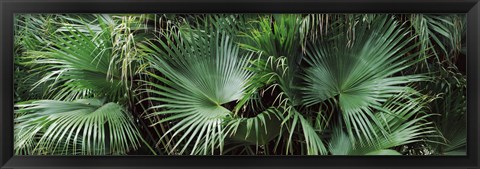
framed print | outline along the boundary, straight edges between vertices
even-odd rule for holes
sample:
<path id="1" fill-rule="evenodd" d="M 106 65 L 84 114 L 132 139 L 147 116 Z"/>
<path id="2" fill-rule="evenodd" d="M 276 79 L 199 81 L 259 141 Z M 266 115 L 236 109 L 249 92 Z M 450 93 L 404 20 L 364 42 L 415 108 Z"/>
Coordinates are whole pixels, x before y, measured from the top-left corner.
<path id="1" fill-rule="evenodd" d="M 477 0 L 388 1 L 372 0 L 309 1 L 289 1 L 249 0 L 245 1 L 193 0 L 172 1 L 164 0 L 105 0 L 97 1 L 23 0 L 17 1 L 3 0 L 1 4 L 1 102 L 1 168 L 254 168 L 448 168 L 463 169 L 478 168 L 479 119 L 478 114 L 478 76 L 479 5 Z"/>

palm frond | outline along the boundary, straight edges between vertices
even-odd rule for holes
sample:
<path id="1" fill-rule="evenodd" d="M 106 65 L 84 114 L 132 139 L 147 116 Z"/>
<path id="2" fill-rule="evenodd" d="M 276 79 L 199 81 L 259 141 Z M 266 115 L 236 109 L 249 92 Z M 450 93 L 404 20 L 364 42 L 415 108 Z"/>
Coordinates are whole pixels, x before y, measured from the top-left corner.
<path id="1" fill-rule="evenodd" d="M 382 106 L 382 110 L 374 115 L 381 120 L 381 126 L 374 126 L 373 132 L 376 132 L 378 136 L 374 138 L 372 144 L 366 145 L 358 141 L 352 145 L 349 137 L 343 130 L 341 126 L 337 126 L 334 130 L 333 136 L 329 144 L 329 148 L 333 155 L 402 155 L 397 151 L 391 148 L 416 142 L 428 141 L 424 139 L 439 137 L 431 122 L 426 121 L 431 115 L 424 113 L 425 105 L 431 101 L 430 97 L 420 95 L 415 93 L 406 92 L 394 97 L 390 99 Z M 382 133 L 385 128 L 386 130 L 386 134 Z"/>
<path id="2" fill-rule="evenodd" d="M 418 54 L 407 54 L 417 45 L 408 45 L 412 38 L 404 38 L 409 32 L 403 30 L 393 18 L 384 16 L 385 17 L 378 17 L 369 24 L 359 24 L 354 28 L 355 36 L 351 41 L 341 27 L 337 35 L 328 40 L 321 41 L 315 44 L 310 44 L 307 50 L 307 58 L 306 60 L 311 67 L 307 68 L 304 78 L 305 82 L 303 102 L 307 105 L 312 105 L 324 102 L 329 99 L 335 99 L 340 110 L 348 130 L 349 136 L 353 141 L 359 139 L 362 144 L 367 143 L 372 143 L 374 137 L 377 137 L 377 132 L 373 132 L 375 127 L 380 127 L 379 120 L 374 114 L 374 110 L 379 107 L 389 98 L 405 90 L 407 84 L 418 81 L 426 80 L 425 76 L 419 75 L 397 75 L 414 63 L 419 62 L 415 58 Z"/>
<path id="3" fill-rule="evenodd" d="M 242 97 L 245 89 L 247 79 L 252 75 L 246 68 L 251 55 L 243 56 L 239 56 L 239 48 L 233 42 L 230 37 L 218 32 L 208 32 L 195 37 L 192 33 L 190 37 L 195 39 L 196 43 L 191 44 L 181 40 L 179 36 L 174 36 L 175 39 L 169 43 L 159 42 L 163 47 L 163 49 L 157 48 L 151 43 L 147 50 L 150 52 L 148 59 L 151 63 L 151 67 L 160 74 L 150 71 L 149 75 L 153 78 L 164 84 L 164 86 L 151 82 L 146 83 L 154 88 L 146 91 L 156 95 L 146 99 L 158 102 L 158 105 L 151 107 L 159 112 L 149 114 L 152 116 L 167 115 L 156 124 L 173 121 L 174 125 L 165 134 L 173 133 L 173 137 L 179 137 L 174 147 L 175 153 L 183 154 L 188 149 L 190 154 L 194 154 L 200 152 L 203 154 L 213 153 L 218 149 L 222 149 L 223 141 L 226 136 L 224 129 L 223 122 L 226 117 L 232 115 L 230 111 L 221 105 L 237 100 Z M 193 142 L 194 147 L 189 149 L 188 145 Z M 180 150 L 176 150 L 175 147 L 180 147 Z M 167 44 L 175 44 L 175 46 L 170 46 Z"/>
<path id="4" fill-rule="evenodd" d="M 283 112 L 282 124 L 282 130 L 289 133 L 281 136 L 287 138 L 285 150 L 287 154 L 292 152 L 293 142 L 293 135 L 305 138 L 305 147 L 298 151 L 306 150 L 309 155 L 327 154 L 327 152 L 319 133 L 311 124 L 310 117 L 305 117 L 295 106 L 299 106 L 301 98 L 298 86 L 300 80 L 297 75 L 301 72 L 300 64 L 302 59 L 300 27 L 302 22 L 301 15 L 290 15 L 275 15 L 263 18 L 259 22 L 259 26 L 258 30 L 254 29 L 251 33 L 246 35 L 252 40 L 249 44 L 240 44 L 244 48 L 261 53 L 260 57 L 253 61 L 254 66 L 250 69 L 255 72 L 249 83 L 249 87 L 245 96 L 237 106 L 237 110 L 258 92 L 265 93 L 262 89 L 272 90 L 271 96 L 274 91 L 279 91 L 272 96 L 274 100 L 271 104 Z"/>
<path id="5" fill-rule="evenodd" d="M 140 143 L 139 132 L 133 122 L 131 115 L 121 106 L 115 103 L 106 103 L 97 99 L 82 99 L 71 102 L 48 100 L 42 100 L 16 105 L 19 109 L 16 113 L 17 117 L 15 120 L 15 141 L 14 143 L 16 152 L 21 154 L 27 152 L 27 154 L 52 155 L 67 155 L 71 154 L 88 155 L 116 155 L 125 154 L 132 150 L 138 149 Z"/>
<path id="6" fill-rule="evenodd" d="M 467 132 L 466 127 L 466 118 L 465 113 L 467 112 L 466 87 L 466 77 L 458 72 L 454 67 L 448 69 L 441 67 L 436 68 L 432 68 L 436 73 L 434 75 L 438 81 L 433 81 L 421 83 L 420 86 L 424 87 L 424 90 L 428 92 L 432 95 L 436 95 L 440 98 L 435 99 L 430 105 L 430 112 L 439 115 L 432 118 L 432 119 L 438 130 L 442 135 L 442 137 L 435 140 L 444 144 L 432 144 L 434 150 L 441 154 L 459 150 L 456 154 L 459 154 L 466 145 Z"/>
<path id="7" fill-rule="evenodd" d="M 244 146 L 249 145 L 255 145 L 256 149 L 255 154 L 259 154 L 259 147 L 268 147 L 268 143 L 270 142 L 280 134 L 281 130 L 281 112 L 272 106 L 271 108 L 267 109 L 254 117 L 248 118 L 233 118 L 230 120 L 228 120 L 227 128 L 227 133 L 229 133 L 231 139 L 237 142 L 242 142 Z"/>
<path id="8" fill-rule="evenodd" d="M 115 21 L 108 15 L 98 15 L 96 19 L 92 23 L 80 20 L 78 24 L 73 24 L 67 23 L 58 28 L 53 39 L 52 47 L 48 48 L 44 51 L 31 52 L 30 57 L 32 58 L 31 65 L 40 65 L 37 69 L 39 74 L 43 74 L 43 78 L 34 84 L 33 88 L 46 83 L 49 83 L 50 94 L 49 98 L 64 100 L 73 100 L 92 96 L 99 97 L 105 97 L 112 101 L 118 101 L 126 98 L 127 86 L 131 86 L 131 77 L 136 72 L 135 57 L 135 42 L 132 31 L 129 26 L 133 21 L 123 21 L 126 23 L 114 27 Z M 72 20 L 72 18 L 66 18 Z"/>
<path id="9" fill-rule="evenodd" d="M 421 56 L 426 56 L 432 54 L 434 55 L 437 63 L 442 64 L 445 62 L 451 67 L 457 58 L 459 53 L 461 53 L 464 45 L 462 39 L 465 35 L 465 18 L 460 15 L 455 15 L 441 16 L 426 14 L 412 14 L 410 21 L 415 34 L 418 36 L 418 41 L 422 44 L 420 45 L 421 51 Z M 430 66 L 427 63 L 426 66 Z"/>

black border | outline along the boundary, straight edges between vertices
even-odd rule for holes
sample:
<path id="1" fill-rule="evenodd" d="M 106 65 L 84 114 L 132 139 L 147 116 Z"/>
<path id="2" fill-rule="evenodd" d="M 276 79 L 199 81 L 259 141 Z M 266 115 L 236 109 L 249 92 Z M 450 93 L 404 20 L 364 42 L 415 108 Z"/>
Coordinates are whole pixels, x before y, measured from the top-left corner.
<path id="1" fill-rule="evenodd" d="M 479 69 L 480 63 L 478 57 L 480 53 L 480 5 L 479 0 L 229 0 L 82 0 L 0 0 L 0 36 L 1 40 L 0 49 L 0 115 L 0 163 L 1 169 L 52 168 L 120 168 L 138 169 L 145 168 L 161 168 L 184 169 L 191 168 L 206 169 L 221 168 L 238 169 L 242 168 L 253 169 L 261 168 L 276 169 L 350 168 L 417 169 L 470 169 L 479 168 L 478 158 L 480 134 L 479 103 L 480 92 L 479 88 L 480 74 Z M 68 157 L 52 156 L 48 157 L 34 156 L 13 156 L 13 28 L 13 13 L 154 13 L 152 12 L 179 13 L 340 13 L 467 13 L 467 76 L 468 138 L 467 143 L 468 147 L 467 156 L 431 156 L 419 157 L 359 156 L 355 157 L 337 156 L 272 156 L 268 157 L 238 156 L 187 156 L 183 157 L 173 156 L 94 156 Z"/>

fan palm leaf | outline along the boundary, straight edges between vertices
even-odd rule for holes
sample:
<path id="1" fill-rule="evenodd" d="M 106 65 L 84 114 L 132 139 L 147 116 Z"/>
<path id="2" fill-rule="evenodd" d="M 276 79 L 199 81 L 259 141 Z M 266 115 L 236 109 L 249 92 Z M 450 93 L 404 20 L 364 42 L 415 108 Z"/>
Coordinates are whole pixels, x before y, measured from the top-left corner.
<path id="1" fill-rule="evenodd" d="M 67 155 L 71 154 L 88 155 L 105 155 L 109 154 L 113 155 L 126 154 L 128 151 L 138 149 L 139 145 L 140 135 L 133 122 L 131 115 L 121 106 L 115 103 L 106 103 L 97 99 L 81 99 L 70 102 L 49 100 L 42 100 L 16 105 L 19 109 L 16 113 L 17 117 L 15 120 L 15 149 L 17 153 L 30 152 L 27 154 L 46 154 Z"/>
<path id="2" fill-rule="evenodd" d="M 431 116 L 424 111 L 426 106 L 432 99 L 426 96 L 422 96 L 417 93 L 405 92 L 388 100 L 382 107 L 381 112 L 375 114 L 376 119 L 381 119 L 381 126 L 374 126 L 373 132 L 376 132 L 378 136 L 374 138 L 372 144 L 366 145 L 357 141 L 354 145 L 351 144 L 349 136 L 344 132 L 341 126 L 335 127 L 333 136 L 329 144 L 329 150 L 334 155 L 401 155 L 400 153 L 391 149 L 399 146 L 409 144 L 409 143 L 425 141 L 426 138 L 433 138 L 439 136 L 431 122 L 427 121 L 427 118 Z M 386 134 L 383 133 L 382 129 L 386 129 Z"/>
<path id="3" fill-rule="evenodd" d="M 163 48 L 161 49 L 152 44 L 144 48 L 149 54 L 147 59 L 151 62 L 151 68 L 157 72 L 147 73 L 153 78 L 166 85 L 163 86 L 153 82 L 145 82 L 153 88 L 145 91 L 154 95 L 146 99 L 159 103 L 151 108 L 157 110 L 149 116 L 167 115 L 155 124 L 174 121 L 174 125 L 164 134 L 173 133 L 172 139 L 178 137 L 177 141 L 171 153 L 184 154 L 187 149 L 191 155 L 198 153 L 204 154 L 213 153 L 218 149 L 222 150 L 223 143 L 226 136 L 223 122 L 226 117 L 231 116 L 232 112 L 221 105 L 237 100 L 242 97 L 248 80 L 251 74 L 246 68 L 251 55 L 239 56 L 239 47 L 235 45 L 230 37 L 219 32 L 210 31 L 205 33 L 196 32 L 195 34 L 184 35 L 194 39 L 196 43 L 190 43 L 186 41 L 182 41 L 181 36 L 174 36 L 173 40 L 166 43 L 159 41 Z M 189 149 L 190 142 L 194 147 Z M 174 46 L 167 45 L 174 44 Z"/>
<path id="4" fill-rule="evenodd" d="M 404 70 L 414 63 L 419 61 L 415 59 L 416 53 L 412 54 L 408 53 L 418 45 L 409 45 L 412 39 L 411 37 L 405 38 L 409 32 L 400 27 L 396 20 L 390 17 L 384 16 L 373 20 L 371 24 L 361 23 L 354 27 L 355 34 L 352 41 L 345 33 L 344 29 L 340 25 L 337 36 L 309 45 L 307 49 L 307 62 L 311 67 L 307 68 L 304 78 L 305 82 L 303 102 L 307 105 L 313 105 L 333 99 L 341 112 L 350 137 L 353 142 L 358 138 L 362 144 L 372 142 L 379 132 L 373 132 L 375 126 L 380 127 L 379 120 L 374 114 L 374 109 L 380 107 L 382 103 L 392 96 L 405 90 L 408 83 L 425 80 L 427 79 L 421 75 L 398 75 Z"/>

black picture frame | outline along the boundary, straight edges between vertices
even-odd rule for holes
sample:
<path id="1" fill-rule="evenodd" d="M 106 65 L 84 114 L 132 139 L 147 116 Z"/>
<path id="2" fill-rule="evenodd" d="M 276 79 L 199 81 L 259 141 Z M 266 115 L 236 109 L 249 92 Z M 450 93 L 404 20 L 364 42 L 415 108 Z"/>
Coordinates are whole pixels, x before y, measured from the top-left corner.
<path id="1" fill-rule="evenodd" d="M 448 169 L 470 169 L 479 168 L 478 158 L 480 150 L 478 145 L 480 136 L 479 100 L 480 92 L 479 87 L 480 75 L 479 70 L 480 62 L 478 58 L 480 53 L 480 5 L 479 0 L 0 0 L 1 21 L 0 69 L 0 137 L 0 163 L 1 169 L 45 168 L 127 168 L 131 169 L 154 168 L 165 168 L 185 169 L 189 168 L 208 169 L 220 168 L 239 169 L 275 168 L 279 169 L 334 168 L 392 168 L 425 169 L 429 168 Z M 467 156 L 341 156 L 261 156 L 257 157 L 249 156 L 106 156 L 13 156 L 13 14 L 18 13 L 154 13 L 164 13 L 467 13 L 467 93 L 468 123 Z"/>

